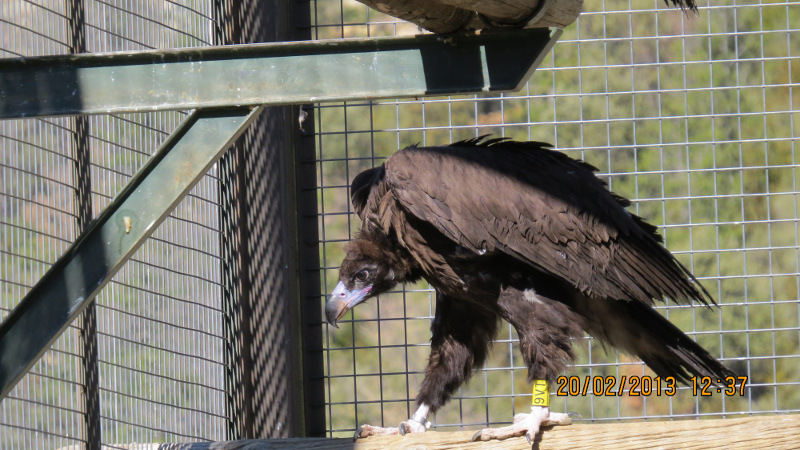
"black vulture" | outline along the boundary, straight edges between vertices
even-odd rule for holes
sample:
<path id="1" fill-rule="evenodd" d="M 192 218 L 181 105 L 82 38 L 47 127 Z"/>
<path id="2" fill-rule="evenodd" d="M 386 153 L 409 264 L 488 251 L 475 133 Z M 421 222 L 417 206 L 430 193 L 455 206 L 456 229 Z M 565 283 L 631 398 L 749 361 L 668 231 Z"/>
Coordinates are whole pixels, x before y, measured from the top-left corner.
<path id="1" fill-rule="evenodd" d="M 711 296 L 662 244 L 656 228 L 628 211 L 629 201 L 610 192 L 589 164 L 571 158 L 542 142 L 519 142 L 481 137 L 439 147 L 410 147 L 394 153 L 382 166 L 360 172 L 351 183 L 351 200 L 363 223 L 357 237 L 346 245 L 338 283 L 326 304 L 327 321 L 334 326 L 347 311 L 368 298 L 384 293 L 400 283 L 426 279 L 436 291 L 436 311 L 433 319 L 430 357 L 417 398 L 418 411 L 396 429 L 363 425 L 355 436 L 426 431 L 428 414 L 437 411 L 485 360 L 501 317 L 515 327 L 530 381 L 545 380 L 553 383 L 575 357 L 573 341 L 588 333 L 604 343 L 640 358 L 660 377 L 686 382 L 693 376 L 722 380 L 735 375 L 652 308 L 655 301 L 715 303 Z M 550 412 L 547 406 L 533 406 L 531 414 L 516 418 L 513 426 L 476 432 L 476 440 L 524 435 L 531 439 L 542 424 L 570 423 L 567 415 Z"/>

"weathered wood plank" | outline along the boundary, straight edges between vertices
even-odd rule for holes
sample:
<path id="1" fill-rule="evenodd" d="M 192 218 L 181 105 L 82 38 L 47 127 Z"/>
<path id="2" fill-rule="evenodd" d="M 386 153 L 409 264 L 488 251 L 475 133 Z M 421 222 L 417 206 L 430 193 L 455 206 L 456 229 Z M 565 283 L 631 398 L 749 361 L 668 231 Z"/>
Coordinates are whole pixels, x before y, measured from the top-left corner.
<path id="1" fill-rule="evenodd" d="M 775 416 L 757 416 L 728 419 L 594 424 L 576 424 L 548 429 L 541 434 L 538 442 L 540 450 L 555 449 L 583 449 L 612 448 L 621 450 L 646 448 L 693 449 L 718 448 L 735 449 L 772 448 L 795 448 L 800 434 L 800 415 L 779 415 Z M 401 436 L 372 437 L 354 442 L 350 439 L 324 439 L 320 438 L 292 439 L 248 440 L 228 442 L 172 444 L 132 444 L 113 447 L 117 449 L 142 450 L 251 450 L 294 449 L 327 450 L 350 449 L 364 450 L 403 449 L 501 449 L 532 448 L 523 437 L 501 441 L 469 442 L 475 431 L 459 431 L 455 432 L 431 432 Z"/>
<path id="2" fill-rule="evenodd" d="M 573 0 L 569 1 L 557 0 L 552 0 L 538 20 L 533 21 L 527 25 L 528 28 L 543 27 L 549 27 L 564 28 L 573 23 L 581 13 L 583 4 L 583 0 Z"/>
<path id="3" fill-rule="evenodd" d="M 392 1 L 378 0 L 357 0 L 378 11 L 416 24 L 423 28 L 435 33 L 446 34 L 474 29 L 474 25 L 470 25 L 475 18 L 474 12 L 430 0 L 396 0 Z"/>
<path id="4" fill-rule="evenodd" d="M 732 449 L 775 448 L 792 448 L 797 446 L 797 438 L 800 434 L 800 415 L 762 416 L 731 419 L 597 424 L 575 424 L 568 426 L 554 427 L 541 433 L 538 449 L 587 449 L 610 448 L 618 450 L 650 448 L 687 449 L 719 448 Z M 505 440 L 474 443 L 469 442 L 475 431 L 459 432 L 438 432 L 398 437 L 372 437 L 359 442 L 355 448 L 361 450 L 375 450 L 388 448 L 401 449 L 415 449 L 424 448 L 433 450 L 457 447 L 461 449 L 497 449 L 532 448 L 523 437 Z"/>
<path id="5" fill-rule="evenodd" d="M 498 20 L 505 20 L 511 22 L 518 22 L 531 17 L 534 13 L 543 3 L 547 3 L 547 0 L 438 0 L 439 2 L 454 6 L 462 9 L 476 11 L 490 18 Z"/>
<path id="6" fill-rule="evenodd" d="M 523 28 L 554 27 L 563 28 L 575 21 L 582 9 L 583 0 L 403 0 L 358 0 L 374 9 L 416 24 L 435 33 L 446 34 L 450 33 L 508 28 Z"/>
<path id="7" fill-rule="evenodd" d="M 583 0 L 468 0 L 437 0 L 443 3 L 469 11 L 473 11 L 483 16 L 485 20 L 479 24 L 485 29 L 507 26 L 516 27 L 554 27 L 563 28 L 575 21 L 582 9 Z"/>

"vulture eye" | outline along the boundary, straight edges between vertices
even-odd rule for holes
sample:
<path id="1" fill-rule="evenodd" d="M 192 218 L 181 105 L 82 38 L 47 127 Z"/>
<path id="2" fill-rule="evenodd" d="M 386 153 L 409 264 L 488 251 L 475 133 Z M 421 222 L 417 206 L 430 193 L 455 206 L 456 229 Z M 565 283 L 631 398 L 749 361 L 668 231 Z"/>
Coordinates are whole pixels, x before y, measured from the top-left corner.
<path id="1" fill-rule="evenodd" d="M 355 274 L 355 279 L 360 282 L 364 282 L 368 279 L 369 275 L 369 271 L 365 269 L 364 269 Z"/>

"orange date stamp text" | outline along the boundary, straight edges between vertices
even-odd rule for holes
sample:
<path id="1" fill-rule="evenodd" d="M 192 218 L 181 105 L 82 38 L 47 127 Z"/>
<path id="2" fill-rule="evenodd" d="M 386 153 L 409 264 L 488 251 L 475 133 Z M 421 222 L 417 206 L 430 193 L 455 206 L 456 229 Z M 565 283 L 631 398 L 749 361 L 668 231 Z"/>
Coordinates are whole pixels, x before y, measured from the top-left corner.
<path id="1" fill-rule="evenodd" d="M 556 379 L 557 387 L 556 396 L 584 396 L 588 395 L 601 396 L 674 396 L 678 389 L 678 382 L 674 377 L 626 376 L 587 376 L 582 378 L 577 376 L 561 376 Z M 709 396 L 714 393 L 723 394 L 727 396 L 744 395 L 745 386 L 748 380 L 747 376 L 729 377 L 722 379 L 713 379 L 709 377 L 692 377 L 687 380 L 693 396 Z"/>

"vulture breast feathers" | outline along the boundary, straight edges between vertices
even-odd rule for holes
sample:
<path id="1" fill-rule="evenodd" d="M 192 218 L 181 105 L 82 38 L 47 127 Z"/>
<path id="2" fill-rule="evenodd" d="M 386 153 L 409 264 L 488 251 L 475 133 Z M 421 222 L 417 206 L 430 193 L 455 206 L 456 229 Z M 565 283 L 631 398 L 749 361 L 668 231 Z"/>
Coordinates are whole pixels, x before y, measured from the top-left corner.
<path id="1" fill-rule="evenodd" d="M 634 300 L 652 304 L 654 299 L 670 298 L 681 303 L 693 299 L 707 304 L 713 300 L 688 271 L 663 247 L 655 227 L 627 211 L 628 201 L 610 192 L 604 183 L 594 175 L 596 168 L 551 149 L 546 143 L 477 138 L 441 147 L 407 148 L 392 155 L 383 166 L 362 172 L 354 180 L 351 187 L 353 205 L 362 220 L 362 233 L 379 232 L 399 241 L 426 273 L 447 272 L 440 267 L 434 267 L 436 259 L 430 255 L 433 250 L 409 232 L 410 222 L 428 224 L 474 256 L 502 252 L 539 271 L 567 282 L 591 298 Z"/>

